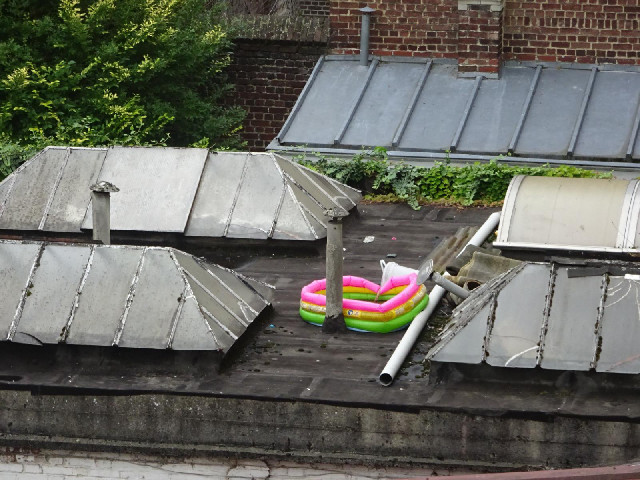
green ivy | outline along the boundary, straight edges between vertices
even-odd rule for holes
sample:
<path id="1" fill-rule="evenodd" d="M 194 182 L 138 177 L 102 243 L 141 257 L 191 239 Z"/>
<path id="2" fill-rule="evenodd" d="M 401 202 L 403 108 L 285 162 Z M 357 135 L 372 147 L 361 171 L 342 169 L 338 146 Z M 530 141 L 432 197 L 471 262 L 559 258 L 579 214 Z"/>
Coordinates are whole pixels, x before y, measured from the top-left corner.
<path id="1" fill-rule="evenodd" d="M 300 163 L 330 177 L 363 191 L 367 197 L 374 200 L 397 201 L 407 202 L 413 209 L 419 209 L 421 203 L 443 201 L 464 205 L 479 204 L 494 204 L 503 200 L 511 179 L 517 175 L 593 178 L 612 178 L 612 174 L 593 171 L 567 165 L 552 167 L 548 165 L 540 166 L 512 166 L 495 159 L 485 163 L 478 162 L 462 166 L 452 166 L 447 155 L 444 161 L 438 161 L 430 168 L 411 165 L 403 162 L 389 162 L 384 148 L 379 147 L 372 151 L 361 151 L 351 159 L 333 159 L 320 155 L 314 160 L 310 160 L 305 156 L 295 157 Z"/>

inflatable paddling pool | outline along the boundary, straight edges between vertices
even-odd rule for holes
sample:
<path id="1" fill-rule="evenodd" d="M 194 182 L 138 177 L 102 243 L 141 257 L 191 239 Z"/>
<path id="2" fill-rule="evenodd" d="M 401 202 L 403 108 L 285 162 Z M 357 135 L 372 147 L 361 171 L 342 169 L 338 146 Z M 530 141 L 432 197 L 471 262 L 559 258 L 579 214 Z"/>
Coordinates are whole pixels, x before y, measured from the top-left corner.
<path id="1" fill-rule="evenodd" d="M 407 275 L 393 277 L 382 287 L 361 277 L 351 276 L 343 276 L 343 313 L 347 327 L 353 330 L 370 332 L 387 333 L 404 328 L 412 321 L 414 317 L 426 307 L 429 299 L 424 285 L 417 285 L 415 272 Z M 322 325 L 324 321 L 326 308 L 326 279 L 312 281 L 301 290 L 300 315 L 306 322 L 316 325 Z"/>

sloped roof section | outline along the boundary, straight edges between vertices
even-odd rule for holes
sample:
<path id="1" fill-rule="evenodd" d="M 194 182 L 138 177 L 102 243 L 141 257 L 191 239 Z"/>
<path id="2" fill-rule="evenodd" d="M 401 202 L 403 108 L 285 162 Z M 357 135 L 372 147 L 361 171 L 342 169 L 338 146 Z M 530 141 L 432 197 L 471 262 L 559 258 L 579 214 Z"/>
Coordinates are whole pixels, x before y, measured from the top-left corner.
<path id="1" fill-rule="evenodd" d="M 536 368 L 570 371 L 583 371 L 594 370 L 598 372 L 635 374 L 640 373 L 640 312 L 637 307 L 640 290 L 640 269 L 636 264 L 619 262 L 567 265 L 552 263 L 524 263 L 477 289 L 455 310 L 451 321 L 427 356 L 432 361 L 444 363 L 488 364 L 495 367 Z"/>
<path id="2" fill-rule="evenodd" d="M 326 151 L 383 146 L 394 156 L 427 156 L 447 151 L 478 156 L 512 155 L 530 158 L 566 158 L 628 161 L 640 159 L 638 128 L 640 121 L 640 71 L 632 66 L 627 70 L 617 67 L 552 64 L 509 64 L 502 67 L 500 79 L 458 78 L 456 65 L 429 60 L 383 58 L 373 60 L 369 66 L 361 66 L 356 57 L 331 55 L 321 58 L 284 127 L 269 148 L 273 150 L 285 150 L 298 146 Z"/>
<path id="3" fill-rule="evenodd" d="M 274 288 L 171 248 L 153 247 L 115 246 L 0 241 L 0 294 L 3 300 L 0 310 L 0 335 L 3 340 L 34 344 L 65 344 L 135 348 L 210 351 L 226 352 L 270 302 Z"/>
<path id="4" fill-rule="evenodd" d="M 99 181 L 109 181 L 121 190 L 111 196 L 111 226 L 113 231 L 174 233 L 192 237 L 216 237 L 288 240 L 313 240 L 325 237 L 327 221 L 323 211 L 337 206 L 351 210 L 361 198 L 360 192 L 272 153 L 209 152 L 205 149 L 118 147 L 103 149 L 48 147 L 0 183 L 0 230 L 13 230 L 67 233 L 76 233 L 93 228 L 89 186 Z"/>

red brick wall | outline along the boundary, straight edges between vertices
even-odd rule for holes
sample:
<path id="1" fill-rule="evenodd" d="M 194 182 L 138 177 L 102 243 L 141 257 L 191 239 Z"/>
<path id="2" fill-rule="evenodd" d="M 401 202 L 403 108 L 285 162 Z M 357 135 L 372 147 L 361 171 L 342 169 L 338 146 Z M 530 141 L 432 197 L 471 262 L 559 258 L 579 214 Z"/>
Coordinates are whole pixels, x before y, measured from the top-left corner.
<path id="1" fill-rule="evenodd" d="M 459 15 L 458 44 L 458 69 L 459 73 L 474 72 L 480 72 L 494 74 L 498 74 L 501 49 L 501 20 L 502 12 L 492 11 L 488 8 L 478 7 L 471 7 L 467 10 L 460 10 Z"/>
<path id="2" fill-rule="evenodd" d="M 359 50 L 361 15 L 358 9 L 366 5 L 377 10 L 371 16 L 371 26 L 370 49 L 374 55 L 390 55 L 457 58 L 457 37 L 458 19 L 457 0 L 406 0 L 388 1 L 374 0 L 366 2 L 353 0 L 331 0 L 330 5 L 331 32 L 330 37 L 330 48 L 333 53 L 358 54 Z"/>
<path id="3" fill-rule="evenodd" d="M 306 16 L 329 16 L 329 0 L 299 0 L 297 5 L 298 9 L 298 14 Z"/>
<path id="4" fill-rule="evenodd" d="M 503 54 L 505 59 L 594 63 L 640 64 L 640 6 L 638 0 L 507 0 L 503 29 Z"/>
<path id="5" fill-rule="evenodd" d="M 242 136 L 250 151 L 262 151 L 276 137 L 289 114 L 320 56 L 326 52 L 326 44 L 303 44 L 296 42 L 255 40 L 237 41 L 232 64 L 228 71 L 230 81 L 236 86 L 231 103 L 243 107 L 247 113 L 243 128 Z"/>
<path id="6" fill-rule="evenodd" d="M 598 63 L 640 64 L 640 2 L 636 0 L 506 0 L 502 29 L 502 59 Z M 459 32 L 459 24 L 463 26 L 468 12 L 457 9 L 457 0 L 398 0 L 393 2 L 342 0 L 330 0 L 331 38 L 329 43 L 333 53 L 359 53 L 360 8 L 366 4 L 377 10 L 371 17 L 371 52 L 378 55 L 398 55 L 457 58 L 461 45 L 463 56 L 469 30 Z M 463 42 L 459 43 L 459 33 Z"/>

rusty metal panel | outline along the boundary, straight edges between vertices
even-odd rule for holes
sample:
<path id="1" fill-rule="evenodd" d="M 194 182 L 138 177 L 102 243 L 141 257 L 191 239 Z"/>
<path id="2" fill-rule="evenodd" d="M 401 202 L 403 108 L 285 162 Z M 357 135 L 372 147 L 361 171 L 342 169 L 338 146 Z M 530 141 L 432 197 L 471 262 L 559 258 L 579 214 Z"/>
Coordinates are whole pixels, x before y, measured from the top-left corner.
<path id="1" fill-rule="evenodd" d="M 185 280 L 181 275 L 171 257 L 168 249 L 150 248 L 146 251 L 144 260 L 134 289 L 132 302 L 124 320 L 121 337 L 117 343 L 120 347 L 141 348 L 166 348 L 173 321 L 178 309 L 185 286 Z"/>
<path id="2" fill-rule="evenodd" d="M 501 289 L 498 295 L 493 326 L 490 330 L 487 355 L 487 363 L 494 366 L 526 368 L 535 368 L 547 296 L 549 287 L 550 266 L 545 264 L 529 264 L 523 270 Z"/>
<path id="3" fill-rule="evenodd" d="M 186 230 L 185 235 L 194 236 L 222 237 L 226 235 L 227 230 L 236 199 L 238 190 L 242 183 L 246 172 L 248 154 L 233 152 L 212 152 L 208 157 Z"/>
<path id="4" fill-rule="evenodd" d="M 26 335 L 42 343 L 57 343 L 71 313 L 77 291 L 87 267 L 90 251 L 89 246 L 57 245 L 47 245 L 44 249 L 40 262 L 29 289 L 22 314 L 17 325 L 15 341 L 20 341 L 19 335 Z"/>
<path id="5" fill-rule="evenodd" d="M 0 218 L 0 229 L 17 230 L 38 230 L 46 211 L 51 195 L 55 188 L 58 177 L 66 162 L 68 152 L 67 148 L 55 148 L 49 147 L 30 160 L 18 171 L 13 174 L 15 177 L 11 191 L 4 204 Z"/>
<path id="6" fill-rule="evenodd" d="M 6 339 L 22 298 L 28 289 L 28 281 L 30 273 L 38 257 L 40 244 L 26 243 L 0 242 L 0 284 L 0 295 L 2 299 L 0 303 L 0 339 Z"/>
<path id="7" fill-rule="evenodd" d="M 543 348 L 541 366 L 546 369 L 586 371 L 590 368 L 597 342 L 597 337 L 595 332 L 598 319 L 600 301 L 602 296 L 602 275 L 568 278 L 568 267 L 558 269 L 554 285 L 550 293 L 552 296 L 546 334 Z"/>
<path id="8" fill-rule="evenodd" d="M 596 371 L 601 372 L 636 374 L 640 373 L 640 275 L 628 275 L 626 276 L 611 276 L 607 290 L 607 295 L 602 322 L 600 344 L 595 354 L 596 366 Z"/>
<path id="9" fill-rule="evenodd" d="M 70 148 L 70 153 L 45 220 L 43 230 L 53 232 L 80 232 L 90 199 L 90 191 L 89 186 L 95 183 L 106 155 L 108 149 L 86 149 Z"/>
<path id="10" fill-rule="evenodd" d="M 121 190 L 111 196 L 111 229 L 126 231 L 184 232 L 200 180 L 208 153 L 206 149 L 184 148 L 150 148 L 114 147 L 109 149 L 98 181 L 109 181 Z M 89 208 L 81 228 L 92 229 L 92 216 Z"/>
<path id="11" fill-rule="evenodd" d="M 68 332 L 67 343 L 72 344 L 106 346 L 111 345 L 117 330 L 127 302 L 127 297 L 144 249 L 139 247 L 96 246 L 87 278 L 78 301 L 78 306 Z"/>
<path id="12" fill-rule="evenodd" d="M 285 183 L 280 172 L 276 167 L 272 155 L 251 154 L 247 159 L 248 165 L 242 184 L 239 188 L 237 200 L 232 213 L 227 233 L 227 237 L 265 239 L 269 238 L 284 194 Z"/>

